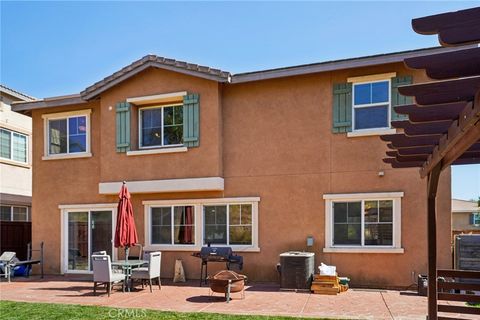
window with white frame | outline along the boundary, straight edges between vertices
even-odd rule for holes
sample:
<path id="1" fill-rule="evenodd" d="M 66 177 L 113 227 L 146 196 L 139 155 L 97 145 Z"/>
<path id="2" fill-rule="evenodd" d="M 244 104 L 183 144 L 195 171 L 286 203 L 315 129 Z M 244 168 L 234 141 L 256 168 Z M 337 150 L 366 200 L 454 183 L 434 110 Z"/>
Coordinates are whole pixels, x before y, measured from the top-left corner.
<path id="1" fill-rule="evenodd" d="M 176 245 L 180 244 L 185 245 L 190 245 L 195 243 L 195 221 L 194 206 L 164 206 L 162 207 L 151 207 L 150 217 L 151 225 L 151 244 L 157 244 Z"/>
<path id="2" fill-rule="evenodd" d="M 28 136 L 17 132 L 1 128 L 0 131 L 0 157 L 4 159 L 10 160 L 23 163 L 28 163 Z"/>
<path id="3" fill-rule="evenodd" d="M 390 92 L 390 80 L 381 80 L 379 81 L 365 82 L 353 84 L 353 116 L 354 130 L 383 129 L 390 128 L 390 105 L 391 101 Z"/>
<path id="4" fill-rule="evenodd" d="M 472 224 L 475 225 L 480 225 L 480 212 L 476 212 L 472 213 Z"/>
<path id="5" fill-rule="evenodd" d="M 24 206 L 1 205 L 0 208 L 0 220 L 3 221 L 30 221 L 29 212 L 28 207 Z"/>
<path id="6" fill-rule="evenodd" d="M 326 202 L 326 248 L 363 248 L 367 249 L 384 248 L 401 248 L 401 198 L 404 194 L 400 192 L 394 192 L 392 193 L 350 194 L 332 195 L 323 195 Z"/>
<path id="7" fill-rule="evenodd" d="M 204 245 L 209 244 L 221 246 L 231 246 L 237 251 L 259 251 L 258 242 L 258 203 L 261 199 L 257 197 L 245 197 L 241 198 L 219 198 L 176 200 L 147 200 L 142 202 L 145 207 L 145 231 L 146 247 L 156 250 L 167 250 L 184 251 L 199 250 Z"/>
<path id="8" fill-rule="evenodd" d="M 81 110 L 78 111 L 54 114 L 46 114 L 42 116 L 45 121 L 46 131 L 45 136 L 46 142 L 45 155 L 54 157 L 63 155 L 72 156 L 77 156 L 90 153 L 90 110 Z"/>
<path id="9" fill-rule="evenodd" d="M 139 109 L 139 143 L 141 148 L 148 148 L 170 146 L 181 146 L 183 143 L 183 104 L 174 104 L 176 105 L 171 105 L 147 107 Z"/>
<path id="10" fill-rule="evenodd" d="M 204 206 L 204 244 L 212 243 L 213 244 L 238 245 L 252 245 L 252 204 L 231 204 L 229 205 Z"/>

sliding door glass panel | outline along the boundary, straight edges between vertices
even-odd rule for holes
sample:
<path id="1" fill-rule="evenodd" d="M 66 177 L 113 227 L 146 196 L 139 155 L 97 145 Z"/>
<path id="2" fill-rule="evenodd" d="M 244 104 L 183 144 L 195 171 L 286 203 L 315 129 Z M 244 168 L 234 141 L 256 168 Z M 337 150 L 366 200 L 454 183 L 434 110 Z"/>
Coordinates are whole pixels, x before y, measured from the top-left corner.
<path id="1" fill-rule="evenodd" d="M 91 211 L 90 224 L 91 240 L 90 245 L 91 249 L 90 253 L 101 251 L 106 251 L 106 253 L 112 257 L 112 211 Z"/>
<path id="2" fill-rule="evenodd" d="M 68 215 L 68 270 L 88 270 L 88 258 L 89 253 L 88 246 L 88 212 L 70 212 Z"/>

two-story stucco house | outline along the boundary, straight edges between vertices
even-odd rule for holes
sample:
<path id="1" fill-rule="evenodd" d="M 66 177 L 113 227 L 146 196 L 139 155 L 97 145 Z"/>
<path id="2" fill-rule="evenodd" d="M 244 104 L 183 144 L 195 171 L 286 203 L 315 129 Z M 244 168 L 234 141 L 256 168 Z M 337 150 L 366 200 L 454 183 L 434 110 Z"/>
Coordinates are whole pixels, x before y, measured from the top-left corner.
<path id="1" fill-rule="evenodd" d="M 381 160 L 387 147 L 379 138 L 380 134 L 395 132 L 390 122 L 401 117 L 393 112 L 392 106 L 410 102 L 398 93 L 397 87 L 407 83 L 429 81 L 422 72 L 405 69 L 403 58 L 454 50 L 442 48 L 425 49 L 238 74 L 150 55 L 137 61 L 87 88 L 78 94 L 16 104 L 14 109 L 32 115 L 35 140 L 33 148 L 33 236 L 35 242 L 46 241 L 45 266 L 50 273 L 88 273 L 90 269 L 89 253 L 102 249 L 117 257 L 118 252 L 111 243 L 120 185 L 125 180 L 131 193 L 140 242 L 149 250 L 162 250 L 162 277 L 172 277 L 175 259 L 181 258 L 188 278 L 200 278 L 200 261 L 190 255 L 208 243 L 230 246 L 244 257 L 244 272 L 251 280 L 274 281 L 279 278 L 275 267 L 280 253 L 291 250 L 307 250 L 306 239 L 312 236 L 316 263 L 336 264 L 339 274 L 351 277 L 353 285 L 390 287 L 410 286 L 427 269 L 426 212 L 426 181 L 421 179 L 416 169 L 392 169 Z M 450 172 L 442 178 L 438 199 L 439 267 L 450 267 Z"/>
<path id="2" fill-rule="evenodd" d="M 32 119 L 28 116 L 11 110 L 11 104 L 16 101 L 34 101 L 32 97 L 0 84 L 0 220 L 2 239 L 0 243 L 0 251 L 17 251 L 20 258 L 26 258 L 27 244 L 31 239 L 30 224 L 32 193 L 31 141 L 32 133 Z"/>
<path id="3" fill-rule="evenodd" d="M 22 114 L 11 110 L 11 104 L 16 101 L 33 101 L 34 98 L 0 84 L 0 194 L 1 214 L 0 219 L 3 221 L 28 221 L 28 213 L 31 206 L 32 184 L 32 177 L 30 147 L 32 127 L 32 119 L 28 116 Z"/>

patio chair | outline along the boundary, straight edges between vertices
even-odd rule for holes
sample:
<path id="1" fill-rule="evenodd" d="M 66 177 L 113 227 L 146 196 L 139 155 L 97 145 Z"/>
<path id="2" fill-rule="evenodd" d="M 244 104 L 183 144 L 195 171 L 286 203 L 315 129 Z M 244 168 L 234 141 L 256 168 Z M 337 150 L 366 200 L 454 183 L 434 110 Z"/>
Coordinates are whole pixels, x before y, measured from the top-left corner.
<path id="1" fill-rule="evenodd" d="M 131 260 L 131 259 L 135 259 L 142 260 L 143 254 L 143 245 L 139 243 L 132 245 L 131 248 L 137 247 L 135 248 L 138 248 L 138 257 L 137 255 L 131 256 L 129 255 L 128 259 Z"/>
<path id="2" fill-rule="evenodd" d="M 16 259 L 16 253 L 14 252 L 5 251 L 0 257 L 0 270 L 1 274 L 0 275 L 5 277 L 10 283 L 11 274 L 12 276 L 13 263 Z"/>
<path id="3" fill-rule="evenodd" d="M 122 290 L 125 291 L 125 285 L 124 281 L 125 277 L 123 274 L 113 272 L 112 269 L 110 257 L 109 255 L 92 255 L 93 279 L 94 283 L 93 290 L 96 295 L 96 289 L 98 284 L 106 284 L 107 293 L 109 297 L 110 296 L 112 284 L 118 284 L 122 283 Z"/>
<path id="4" fill-rule="evenodd" d="M 138 269 L 134 269 L 131 276 L 132 282 L 132 286 L 134 280 L 140 280 L 142 284 L 142 289 L 144 286 L 144 284 L 148 279 L 150 288 L 150 292 L 152 292 L 152 279 L 158 279 L 159 290 L 161 290 L 160 270 L 161 266 L 161 252 L 151 252 L 149 255 L 149 262 L 148 266 L 146 270 L 144 268 Z"/>

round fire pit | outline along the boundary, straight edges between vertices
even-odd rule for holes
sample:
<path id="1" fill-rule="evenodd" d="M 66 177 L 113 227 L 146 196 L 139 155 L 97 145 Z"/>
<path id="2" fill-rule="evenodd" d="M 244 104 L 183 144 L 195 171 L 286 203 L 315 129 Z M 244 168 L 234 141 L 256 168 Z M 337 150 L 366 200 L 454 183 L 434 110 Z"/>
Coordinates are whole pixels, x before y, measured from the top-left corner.
<path id="1" fill-rule="evenodd" d="M 225 295 L 228 304 L 230 298 L 230 293 L 242 292 L 242 298 L 244 298 L 244 292 L 245 282 L 247 278 L 245 275 L 242 275 L 230 270 L 223 270 L 210 277 L 210 275 L 207 279 L 209 282 L 211 291 L 213 292 L 226 294 Z"/>

